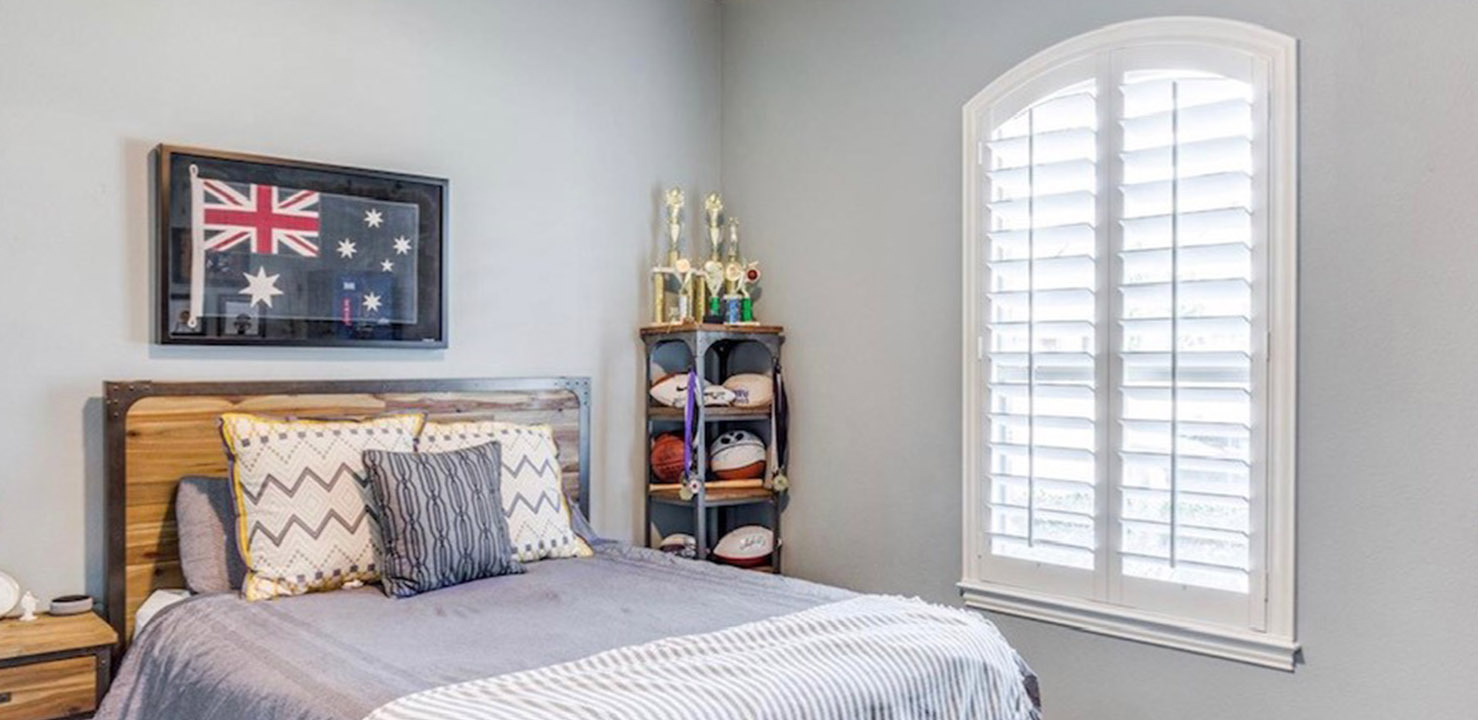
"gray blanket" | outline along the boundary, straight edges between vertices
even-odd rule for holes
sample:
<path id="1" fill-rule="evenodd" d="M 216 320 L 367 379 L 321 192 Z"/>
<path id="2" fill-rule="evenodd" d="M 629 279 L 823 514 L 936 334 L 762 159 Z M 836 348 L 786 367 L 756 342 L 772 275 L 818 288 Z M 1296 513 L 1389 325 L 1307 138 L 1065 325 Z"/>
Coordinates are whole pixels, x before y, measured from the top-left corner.
<path id="1" fill-rule="evenodd" d="M 801 581 L 689 561 L 626 545 L 602 544 L 593 558 L 543 561 L 529 564 L 527 574 L 482 580 L 405 599 L 390 599 L 377 586 L 248 604 L 232 593 L 201 596 L 168 607 L 143 630 L 128 653 L 96 717 L 105 720 L 196 720 L 202 718 L 268 720 L 361 720 L 377 707 L 402 696 L 440 686 L 571 661 L 604 651 L 675 635 L 709 632 L 853 597 L 851 592 Z"/>

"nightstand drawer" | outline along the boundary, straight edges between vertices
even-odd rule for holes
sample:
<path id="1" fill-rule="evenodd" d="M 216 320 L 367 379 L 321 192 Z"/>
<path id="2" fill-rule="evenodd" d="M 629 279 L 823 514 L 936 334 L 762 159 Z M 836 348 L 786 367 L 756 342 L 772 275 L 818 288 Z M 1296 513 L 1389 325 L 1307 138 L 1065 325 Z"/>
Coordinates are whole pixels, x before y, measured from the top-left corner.
<path id="1" fill-rule="evenodd" d="M 78 657 L 0 668 L 0 720 L 50 720 L 70 717 L 95 710 L 97 693 L 97 668 L 95 655 Z"/>

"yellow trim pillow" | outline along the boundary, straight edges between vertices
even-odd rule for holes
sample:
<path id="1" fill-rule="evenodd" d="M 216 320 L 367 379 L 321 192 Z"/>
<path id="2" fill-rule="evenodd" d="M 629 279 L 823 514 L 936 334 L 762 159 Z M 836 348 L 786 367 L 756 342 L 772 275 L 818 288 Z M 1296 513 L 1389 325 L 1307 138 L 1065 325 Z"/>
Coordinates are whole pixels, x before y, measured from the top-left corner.
<path id="1" fill-rule="evenodd" d="M 523 425 L 494 421 L 444 422 L 427 421 L 417 441 L 417 451 L 431 453 L 454 451 L 492 441 L 499 442 L 501 450 L 500 492 L 510 536 L 518 561 L 525 563 L 548 558 L 587 557 L 593 555 L 591 547 L 573 531 L 569 504 L 563 488 L 557 448 L 550 425 Z"/>
<path id="2" fill-rule="evenodd" d="M 361 421 L 307 420 L 282 420 L 241 413 L 225 413 L 219 422 L 228 457 L 238 519 L 237 540 L 248 570 L 241 589 L 248 601 L 337 589 L 347 583 L 378 580 L 379 529 L 362 458 L 365 449 L 411 452 L 425 417 L 420 414 L 397 415 Z"/>

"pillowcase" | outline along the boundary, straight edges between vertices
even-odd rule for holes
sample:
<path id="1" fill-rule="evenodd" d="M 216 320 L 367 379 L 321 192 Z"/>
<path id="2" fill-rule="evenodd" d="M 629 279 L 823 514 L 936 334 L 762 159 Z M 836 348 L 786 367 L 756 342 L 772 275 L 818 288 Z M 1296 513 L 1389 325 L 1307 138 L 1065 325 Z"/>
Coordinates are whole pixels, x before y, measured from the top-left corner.
<path id="1" fill-rule="evenodd" d="M 235 539 L 235 518 L 232 483 L 226 478 L 189 476 L 181 479 L 176 490 L 176 523 L 181 567 L 187 589 L 198 594 L 224 592 L 241 589 L 246 568 Z"/>
<path id="2" fill-rule="evenodd" d="M 500 497 L 499 445 L 494 441 L 462 450 L 433 454 L 366 450 L 362 456 L 378 508 L 383 546 L 380 569 L 382 586 L 388 596 L 405 597 L 482 578 L 523 573 L 524 569 L 515 558 Z"/>
<path id="3" fill-rule="evenodd" d="M 520 562 L 530 562 L 548 558 L 588 557 L 593 554 L 588 544 L 572 529 L 570 508 L 563 490 L 552 427 L 548 425 L 528 426 L 496 421 L 472 422 L 426 422 L 417 440 L 417 451 L 425 453 L 449 452 L 492 441 L 499 442 L 501 455 L 500 493 L 511 539 Z"/>
<path id="4" fill-rule="evenodd" d="M 365 450 L 411 451 L 425 416 L 418 414 L 397 415 L 362 421 L 286 421 L 230 412 L 220 418 L 236 501 L 238 541 L 247 569 L 242 588 L 247 601 L 336 589 L 346 584 L 378 580 L 376 561 L 380 536 L 361 457 Z"/>

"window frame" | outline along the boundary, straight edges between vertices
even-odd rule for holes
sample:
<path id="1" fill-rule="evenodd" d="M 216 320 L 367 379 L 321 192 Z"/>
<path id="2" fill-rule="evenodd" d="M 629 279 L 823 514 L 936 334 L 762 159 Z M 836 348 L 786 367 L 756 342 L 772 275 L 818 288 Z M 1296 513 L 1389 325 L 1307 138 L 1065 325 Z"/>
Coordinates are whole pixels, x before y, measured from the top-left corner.
<path id="1" fill-rule="evenodd" d="M 1294 38 L 1251 24 L 1217 18 L 1167 17 L 1118 23 L 1075 37 L 1041 52 L 1007 72 L 966 103 L 963 109 L 963 276 L 962 361 L 963 535 L 961 592 L 968 606 L 1290 671 L 1300 650 L 1295 637 L 1295 513 L 1297 230 L 1297 44 Z M 1246 626 L 1209 620 L 1193 611 L 1195 591 L 1180 609 L 1173 598 L 1152 610 L 1120 604 L 1122 593 L 1109 587 L 1122 584 L 1110 536 L 1116 515 L 1108 513 L 1120 490 L 1109 470 L 1111 448 L 1099 448 L 1100 546 L 1090 595 L 1061 589 L 1082 583 L 1058 581 L 1046 590 L 1024 574 L 986 572 L 989 551 L 982 493 L 989 454 L 981 434 L 986 395 L 981 382 L 986 367 L 982 318 L 988 279 L 983 271 L 986 185 L 981 171 L 982 149 L 994 127 L 991 118 L 1006 119 L 1073 78 L 1095 78 L 1099 93 L 1116 93 L 1120 67 L 1104 58 L 1162 52 L 1165 48 L 1192 46 L 1214 53 L 1241 52 L 1257 63 L 1266 112 L 1254 120 L 1265 133 L 1266 165 L 1253 178 L 1267 187 L 1253 202 L 1263 201 L 1263 246 L 1254 248 L 1255 272 L 1266 272 L 1265 318 L 1264 359 L 1261 406 L 1255 416 L 1264 422 L 1261 482 L 1253 481 L 1252 493 L 1260 494 L 1261 510 L 1255 516 Z M 1117 151 L 1117 119 L 1107 112 L 1117 100 L 1099 101 L 1100 187 L 1117 188 L 1117 178 L 1102 179 L 1113 170 L 1102 160 Z M 1100 197 L 1099 262 L 1115 262 L 1108 245 L 1111 201 Z M 1117 284 L 1099 289 L 1101 305 L 1117 291 Z M 1114 393 L 1117 385 L 1110 382 L 1097 393 Z M 1167 592 L 1186 586 L 1164 583 Z"/>

